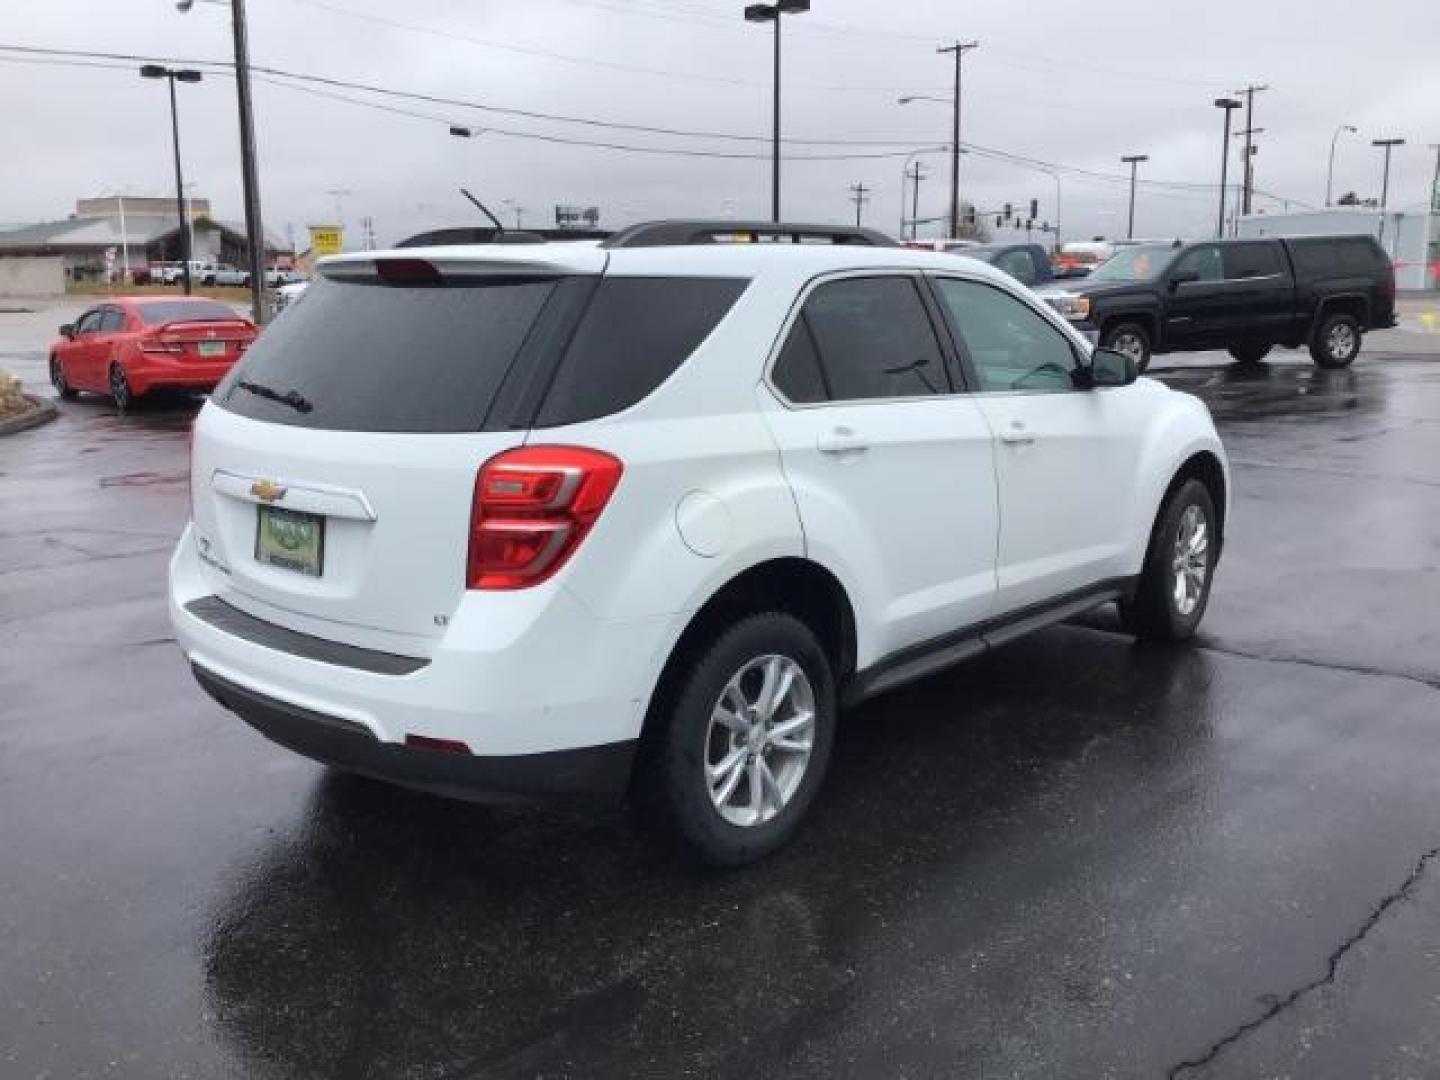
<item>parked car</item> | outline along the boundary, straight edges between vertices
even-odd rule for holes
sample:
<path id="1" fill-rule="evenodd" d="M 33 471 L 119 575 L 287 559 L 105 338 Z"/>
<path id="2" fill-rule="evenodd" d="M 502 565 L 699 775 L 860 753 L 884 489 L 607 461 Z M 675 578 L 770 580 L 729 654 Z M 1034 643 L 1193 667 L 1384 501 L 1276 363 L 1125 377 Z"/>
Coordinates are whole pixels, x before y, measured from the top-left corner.
<path id="1" fill-rule="evenodd" d="M 278 314 L 294 304 L 306 290 L 308 286 L 308 281 L 300 281 L 281 285 L 276 289 L 273 304 L 274 313 Z"/>
<path id="2" fill-rule="evenodd" d="M 1037 287 L 1055 280 L 1049 256 L 1040 244 L 1020 243 L 1016 244 L 987 244 L 964 249 L 958 253 L 965 257 L 976 258 L 991 264 L 1027 286 Z"/>
<path id="3" fill-rule="evenodd" d="M 208 268 L 203 275 L 202 280 L 205 285 L 216 286 L 247 287 L 250 281 L 250 271 L 225 264 L 218 264 Z"/>
<path id="4" fill-rule="evenodd" d="M 152 264 L 152 280 L 162 284 L 178 284 L 183 280 L 185 262 L 181 261 Z M 192 260 L 189 265 L 193 284 L 209 283 L 204 280 L 215 271 L 216 264 L 200 260 Z"/>
<path id="5" fill-rule="evenodd" d="M 1117 249 L 1111 242 L 1100 240 L 1093 241 L 1069 241 L 1061 244 L 1053 260 L 1054 275 L 1058 279 L 1069 279 L 1085 277 L 1096 267 L 1111 257 Z"/>
<path id="6" fill-rule="evenodd" d="M 85 311 L 75 323 L 60 327 L 61 338 L 50 349 L 49 368 L 52 384 L 60 397 L 69 401 L 82 391 L 110 394 L 120 412 L 129 411 L 140 397 L 158 388 L 211 391 L 228 372 L 258 334 L 255 326 L 225 305 L 202 297 L 156 297 L 115 298 Z"/>
<path id="7" fill-rule="evenodd" d="M 276 742 L 323 762 L 409 786 L 469 797 L 628 791 L 709 862 L 743 864 L 785 843 L 812 805 L 827 767 L 839 709 L 1101 603 L 1119 601 L 1126 627 L 1147 640 L 1187 640 L 1201 621 L 1225 530 L 1230 488 L 1225 453 L 1202 402 L 1137 375 L 1128 356 L 1091 348 L 1061 317 L 1007 275 L 976 260 L 867 244 L 856 229 L 665 221 L 623 230 L 598 246 L 496 244 L 327 258 L 301 304 L 270 326 L 197 416 L 192 442 L 192 515 L 169 566 L 170 616 L 196 678 L 215 699 Z M 737 229 L 798 243 L 712 243 Z"/>
<path id="8" fill-rule="evenodd" d="M 301 283 L 308 280 L 307 276 L 301 271 L 293 269 L 271 268 L 266 271 L 265 280 L 267 287 L 276 288 L 285 285 Z"/>
<path id="9" fill-rule="evenodd" d="M 1127 353 L 1144 372 L 1153 354 L 1225 348 L 1240 362 L 1257 363 L 1276 345 L 1294 348 L 1307 345 L 1316 365 L 1329 368 L 1346 367 L 1359 355 L 1364 331 L 1395 326 L 1395 279 L 1392 265 L 1374 238 L 1367 236 L 1307 237 L 1141 245 L 1123 248 L 1081 282 L 1042 290 L 1042 295 L 1078 328 L 1108 347 Z"/>

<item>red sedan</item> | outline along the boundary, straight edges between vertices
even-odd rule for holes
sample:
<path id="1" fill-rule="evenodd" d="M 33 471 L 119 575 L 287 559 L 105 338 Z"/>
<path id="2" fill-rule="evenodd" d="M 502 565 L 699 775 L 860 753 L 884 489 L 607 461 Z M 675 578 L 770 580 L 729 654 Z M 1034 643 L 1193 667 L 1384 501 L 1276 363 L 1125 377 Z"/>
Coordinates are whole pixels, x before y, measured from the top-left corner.
<path id="1" fill-rule="evenodd" d="M 80 390 L 112 395 L 120 412 L 128 411 L 137 399 L 155 388 L 212 391 L 257 335 L 257 327 L 225 305 L 205 298 L 123 297 L 106 301 L 85 312 L 75 323 L 60 327 L 62 338 L 50 348 L 50 379 L 60 397 L 72 400 Z"/>

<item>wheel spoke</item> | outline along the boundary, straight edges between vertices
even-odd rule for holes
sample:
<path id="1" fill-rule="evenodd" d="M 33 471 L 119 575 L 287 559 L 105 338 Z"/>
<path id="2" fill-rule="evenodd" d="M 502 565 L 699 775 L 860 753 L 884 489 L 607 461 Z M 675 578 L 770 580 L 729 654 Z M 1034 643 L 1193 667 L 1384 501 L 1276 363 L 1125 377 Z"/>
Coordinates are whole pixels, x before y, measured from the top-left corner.
<path id="1" fill-rule="evenodd" d="M 712 788 L 712 797 L 717 805 L 724 805 L 729 802 L 745 772 L 744 765 L 747 756 L 741 751 L 720 784 Z"/>
<path id="2" fill-rule="evenodd" d="M 750 762 L 748 774 L 750 793 L 750 808 L 752 819 L 752 824 L 756 824 L 764 819 L 765 797 L 765 787 L 761 772 L 763 765 L 762 759 L 757 754 Z"/>
<path id="3" fill-rule="evenodd" d="M 772 744 L 776 744 L 781 740 L 787 739 L 796 734 L 807 731 L 813 724 L 813 713 L 808 712 L 796 713 L 789 719 L 772 727 L 769 733 L 769 740 Z"/>
<path id="4" fill-rule="evenodd" d="M 768 721 L 774 716 L 781 704 L 789 694 L 795 682 L 797 667 L 791 662 L 776 659 L 775 663 L 780 665 L 780 674 L 772 694 L 761 703 L 761 719 Z"/>
<path id="5" fill-rule="evenodd" d="M 777 814 L 783 807 L 785 801 L 777 780 L 763 756 L 756 755 L 756 768 L 761 780 L 761 784 L 764 795 L 761 802 L 762 808 L 767 802 Z"/>
<path id="6" fill-rule="evenodd" d="M 742 746 L 731 750 L 720 762 L 706 765 L 708 776 L 713 784 L 727 777 L 747 756 L 747 749 Z"/>
<path id="7" fill-rule="evenodd" d="M 757 719 L 765 720 L 773 710 L 773 705 L 784 667 L 782 659 L 777 656 L 767 657 L 764 663 L 762 684 L 754 702 Z"/>

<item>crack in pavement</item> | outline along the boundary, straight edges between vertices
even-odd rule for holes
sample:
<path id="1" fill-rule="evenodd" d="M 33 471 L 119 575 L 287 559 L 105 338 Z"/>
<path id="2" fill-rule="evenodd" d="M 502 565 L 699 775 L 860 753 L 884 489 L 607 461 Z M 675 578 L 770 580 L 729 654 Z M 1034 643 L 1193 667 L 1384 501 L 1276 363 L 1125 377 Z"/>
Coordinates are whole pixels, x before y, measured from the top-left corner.
<path id="1" fill-rule="evenodd" d="M 1260 1016 L 1239 1025 L 1228 1034 L 1214 1042 L 1200 1055 L 1177 1063 L 1166 1072 L 1167 1080 L 1174 1080 L 1187 1071 L 1204 1067 L 1212 1062 L 1226 1049 L 1296 1004 L 1307 994 L 1334 981 L 1341 961 L 1347 953 L 1364 939 L 1380 922 L 1392 907 L 1409 898 L 1425 873 L 1427 865 L 1440 855 L 1440 845 L 1423 853 L 1399 887 L 1380 900 L 1359 927 L 1353 932 L 1329 955 L 1323 975 L 1292 990 L 1283 996 L 1265 994 L 1259 1000 L 1268 1002 L 1267 1008 Z"/>
<path id="2" fill-rule="evenodd" d="M 1273 655 L 1257 652 L 1251 652 L 1202 640 L 1198 642 L 1198 647 L 1206 651 L 1255 661 L 1290 664 L 1332 671 L 1395 679 L 1413 682 L 1431 689 L 1440 690 L 1440 675 L 1433 677 L 1363 665 L 1321 660 L 1297 656 Z"/>

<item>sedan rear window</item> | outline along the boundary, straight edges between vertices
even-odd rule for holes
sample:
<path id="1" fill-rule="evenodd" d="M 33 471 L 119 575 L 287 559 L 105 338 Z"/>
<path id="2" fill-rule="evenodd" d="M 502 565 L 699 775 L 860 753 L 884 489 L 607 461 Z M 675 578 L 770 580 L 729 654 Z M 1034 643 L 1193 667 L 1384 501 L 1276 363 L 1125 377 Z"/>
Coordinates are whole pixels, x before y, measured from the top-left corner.
<path id="1" fill-rule="evenodd" d="M 258 420 L 328 430 L 431 433 L 479 431 L 508 373 L 561 279 L 508 277 L 439 286 L 403 287 L 317 279 L 302 299 L 266 329 L 213 395 L 225 409 Z"/>
<path id="2" fill-rule="evenodd" d="M 161 301 L 137 305 L 142 321 L 147 325 L 161 325 L 173 322 L 188 321 L 235 320 L 242 318 L 235 310 L 218 302 L 202 301 Z"/>

